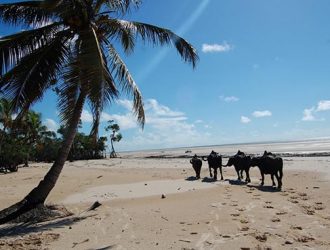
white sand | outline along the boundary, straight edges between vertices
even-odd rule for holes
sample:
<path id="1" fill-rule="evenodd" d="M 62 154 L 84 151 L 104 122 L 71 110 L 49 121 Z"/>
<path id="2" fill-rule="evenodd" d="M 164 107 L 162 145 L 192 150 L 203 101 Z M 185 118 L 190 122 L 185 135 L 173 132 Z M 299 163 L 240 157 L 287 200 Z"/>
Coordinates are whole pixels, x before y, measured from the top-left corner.
<path id="1" fill-rule="evenodd" d="M 330 249 L 330 174 L 330 157 L 284 157 L 283 187 L 281 193 L 270 187 L 271 183 L 270 177 L 266 175 L 264 188 L 259 187 L 260 175 L 258 169 L 252 168 L 250 172 L 252 183 L 247 185 L 233 181 L 237 178 L 233 168 L 223 168 L 225 181 L 218 181 L 214 183 L 184 180 L 195 175 L 188 159 L 174 157 L 186 154 L 183 148 L 170 151 L 137 152 L 121 154 L 123 158 L 109 160 L 68 162 L 56 186 L 49 197 L 47 203 L 66 204 L 67 208 L 74 212 L 75 216 L 34 225 L 0 226 L 0 249 L 117 249 L 277 249 Z M 35 164 L 29 168 L 21 168 L 17 173 L 0 175 L 0 210 L 20 200 L 39 182 L 49 168 L 49 164 Z M 84 212 L 97 199 L 103 205 L 91 212 Z M 299 150 L 317 148 L 317 142 L 311 146 L 289 145 Z M 206 154 L 210 152 L 210 148 L 192 149 L 193 153 Z M 201 174 L 202 178 L 209 176 L 208 170 L 204 161 Z M 151 155 L 167 155 L 170 159 L 144 158 Z M 261 145 L 249 145 L 258 151 L 262 152 Z M 236 152 L 237 148 L 227 147 L 228 151 Z M 276 145 L 268 150 L 275 152 Z M 160 194 L 165 194 L 166 198 L 162 199 Z M 319 146 L 322 150 L 327 147 Z"/>

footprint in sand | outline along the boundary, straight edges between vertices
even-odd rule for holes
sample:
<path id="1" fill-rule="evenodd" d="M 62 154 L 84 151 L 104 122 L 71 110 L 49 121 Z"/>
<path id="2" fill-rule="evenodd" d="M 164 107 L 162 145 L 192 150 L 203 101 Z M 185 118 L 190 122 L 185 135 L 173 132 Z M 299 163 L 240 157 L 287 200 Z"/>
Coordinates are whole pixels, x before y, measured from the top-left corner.
<path id="1" fill-rule="evenodd" d="M 267 240 L 267 233 L 255 233 L 254 235 L 257 240 L 261 242 L 266 242 Z"/>
<path id="2" fill-rule="evenodd" d="M 309 205 L 301 205 L 302 209 L 303 207 L 303 212 L 308 215 L 314 215 L 315 213 L 315 211 L 313 207 Z"/>
<path id="3" fill-rule="evenodd" d="M 290 196 L 288 200 L 289 201 L 292 203 L 296 204 L 299 203 L 297 199 L 299 198 L 296 196 Z"/>
<path id="4" fill-rule="evenodd" d="M 273 202 L 269 201 L 266 201 L 265 204 L 267 205 L 264 205 L 264 208 L 272 209 L 275 208 L 271 205 L 269 205 Z"/>
<path id="5" fill-rule="evenodd" d="M 306 193 L 298 193 L 300 199 L 303 200 L 309 200 L 309 198 Z"/>
<path id="6" fill-rule="evenodd" d="M 294 190 L 296 189 L 291 188 L 290 189 L 289 187 L 287 192 L 292 194 L 297 192 Z"/>
<path id="7" fill-rule="evenodd" d="M 321 202 L 315 202 L 315 204 L 313 208 L 316 210 L 321 210 L 325 209 L 325 207 L 323 203 Z"/>
<path id="8" fill-rule="evenodd" d="M 246 232 L 247 231 L 250 229 L 248 226 L 244 226 L 240 228 L 240 231 Z"/>
<path id="9" fill-rule="evenodd" d="M 306 209 L 304 212 L 308 215 L 314 215 L 315 214 L 315 210 L 311 209 Z"/>
<path id="10" fill-rule="evenodd" d="M 291 226 L 291 229 L 296 230 L 302 230 L 302 227 L 300 226 Z"/>
<path id="11" fill-rule="evenodd" d="M 243 218 L 239 220 L 241 221 L 240 222 L 243 224 L 248 224 L 249 222 L 247 219 Z"/>
<path id="12" fill-rule="evenodd" d="M 279 218 L 275 217 L 270 220 L 273 222 L 280 222 L 281 220 Z"/>
<path id="13" fill-rule="evenodd" d="M 252 198 L 252 199 L 256 200 L 260 200 L 260 196 L 262 195 L 258 194 L 254 194 Z"/>
<path id="14" fill-rule="evenodd" d="M 314 237 L 305 235 L 302 235 L 298 236 L 294 239 L 298 242 L 307 243 L 307 242 L 314 241 L 315 239 Z"/>
<path id="15" fill-rule="evenodd" d="M 274 214 L 279 215 L 284 215 L 288 213 L 284 211 L 283 211 L 279 211 Z"/>

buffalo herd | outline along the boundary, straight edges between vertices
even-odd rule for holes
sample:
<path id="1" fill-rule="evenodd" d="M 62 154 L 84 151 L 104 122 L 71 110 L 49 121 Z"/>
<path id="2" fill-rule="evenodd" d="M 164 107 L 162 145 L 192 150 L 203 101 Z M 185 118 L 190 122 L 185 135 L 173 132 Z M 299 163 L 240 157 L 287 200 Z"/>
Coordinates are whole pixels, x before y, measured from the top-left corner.
<path id="1" fill-rule="evenodd" d="M 236 173 L 237 171 L 238 181 L 244 180 L 243 173 L 244 171 L 246 176 L 245 181 L 247 183 L 251 182 L 249 173 L 250 167 L 254 167 L 256 166 L 259 168 L 261 176 L 261 186 L 265 185 L 264 184 L 264 175 L 271 174 L 272 184 L 275 187 L 274 177 L 275 175 L 278 185 L 277 184 L 278 189 L 281 189 L 282 185 L 283 169 L 283 159 L 270 152 L 265 151 L 262 156 L 254 156 L 252 157 L 239 150 L 235 155 L 229 157 L 228 161 L 226 165 L 222 165 L 222 156 L 216 152 L 212 151 L 208 156 L 203 156 L 199 157 L 195 154 L 190 161 L 194 170 L 196 174 L 196 179 L 200 179 L 200 175 L 202 164 L 202 160 L 208 162 L 210 176 L 214 181 L 217 180 L 217 176 L 218 168 L 221 176 L 221 180 L 223 180 L 222 167 L 227 167 L 234 166 Z M 211 173 L 213 168 L 213 174 Z"/>

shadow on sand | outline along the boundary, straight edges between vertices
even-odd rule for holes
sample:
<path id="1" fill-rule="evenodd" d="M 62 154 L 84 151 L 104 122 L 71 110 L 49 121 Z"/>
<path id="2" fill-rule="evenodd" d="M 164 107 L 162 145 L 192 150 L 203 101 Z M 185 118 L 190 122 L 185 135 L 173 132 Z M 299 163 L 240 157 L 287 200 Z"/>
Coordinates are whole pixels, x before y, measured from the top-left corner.
<path id="1" fill-rule="evenodd" d="M 188 177 L 184 180 L 189 181 L 193 181 L 200 180 L 194 176 L 189 176 L 191 177 Z"/>
<path id="2" fill-rule="evenodd" d="M 92 215 L 88 216 L 86 216 L 78 217 L 74 216 L 57 219 L 50 221 L 39 223 L 23 223 L 7 224 L 3 227 L 0 227 L 0 236 L 16 236 L 25 235 L 31 233 L 36 233 L 46 231 L 48 231 L 54 228 L 63 228 L 63 227 L 72 225 L 76 223 L 89 217 L 94 216 Z"/>
<path id="3" fill-rule="evenodd" d="M 215 182 L 218 181 L 213 178 L 209 177 L 204 177 L 202 180 L 202 182 L 213 183 L 211 182 Z"/>
<path id="4" fill-rule="evenodd" d="M 258 185 L 248 184 L 247 186 L 251 188 L 254 188 L 260 190 L 258 191 L 269 192 L 281 192 L 281 189 L 276 188 L 278 187 L 270 186 L 262 186 Z"/>
<path id="5" fill-rule="evenodd" d="M 97 250 L 106 250 L 113 249 L 119 247 L 116 245 L 110 245 L 105 247 L 94 249 Z"/>
<path id="6" fill-rule="evenodd" d="M 228 180 L 229 182 L 229 184 L 234 185 L 245 185 L 248 183 L 246 181 L 238 180 Z"/>

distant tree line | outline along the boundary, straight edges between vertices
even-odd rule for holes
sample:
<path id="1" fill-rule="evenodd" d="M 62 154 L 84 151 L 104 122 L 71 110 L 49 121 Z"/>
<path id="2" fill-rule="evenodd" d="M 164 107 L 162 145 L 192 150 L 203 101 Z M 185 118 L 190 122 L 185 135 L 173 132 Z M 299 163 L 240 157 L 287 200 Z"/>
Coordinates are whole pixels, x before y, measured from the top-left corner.
<path id="1" fill-rule="evenodd" d="M 57 131 L 57 135 L 54 131 L 50 131 L 46 126 L 42 124 L 41 118 L 41 114 L 34 111 L 29 111 L 22 117 L 18 117 L 14 120 L 10 107 L 10 103 L 5 99 L 0 99 L 0 169 L 4 170 L 17 171 L 17 165 L 22 164 L 28 166 L 28 161 L 43 162 L 53 162 L 56 158 L 61 144 L 67 133 L 67 129 L 62 125 Z M 90 135 L 86 135 L 78 131 L 67 159 L 71 161 L 77 160 L 96 159 L 105 158 L 106 144 L 107 138 L 105 137 L 96 138 Z"/>

